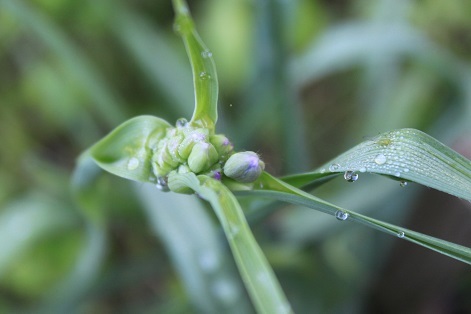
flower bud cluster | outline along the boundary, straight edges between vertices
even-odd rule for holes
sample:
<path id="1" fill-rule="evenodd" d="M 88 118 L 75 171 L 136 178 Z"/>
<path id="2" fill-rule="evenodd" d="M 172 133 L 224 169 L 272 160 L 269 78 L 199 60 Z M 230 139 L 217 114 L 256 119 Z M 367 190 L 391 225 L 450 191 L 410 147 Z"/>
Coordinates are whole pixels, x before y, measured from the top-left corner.
<path id="1" fill-rule="evenodd" d="M 198 175 L 205 174 L 218 180 L 222 179 L 223 175 L 241 183 L 251 183 L 257 180 L 264 169 L 265 165 L 256 153 L 252 152 L 244 152 L 234 153 L 232 144 L 225 135 L 215 134 L 211 134 L 208 129 L 195 127 L 191 125 L 184 119 L 179 119 L 175 128 L 169 128 L 164 138 L 159 141 L 153 149 L 152 166 L 153 173 L 157 178 L 158 183 L 162 188 L 169 189 L 178 193 L 192 193 L 191 189 L 185 186 L 181 186 L 180 180 L 168 180 L 170 173 L 186 173 L 191 172 Z"/>
<path id="2" fill-rule="evenodd" d="M 233 153 L 233 146 L 227 138 L 223 135 L 216 135 L 210 134 L 209 130 L 202 128 L 197 128 L 192 126 L 183 119 L 179 119 L 175 128 L 169 128 L 165 137 L 159 141 L 157 145 L 153 150 L 152 164 L 154 175 L 160 178 L 166 178 L 171 171 L 176 170 L 182 165 L 186 166 L 190 171 L 196 174 L 201 174 L 206 173 L 220 178 L 222 171 L 222 167 L 225 162 Z"/>

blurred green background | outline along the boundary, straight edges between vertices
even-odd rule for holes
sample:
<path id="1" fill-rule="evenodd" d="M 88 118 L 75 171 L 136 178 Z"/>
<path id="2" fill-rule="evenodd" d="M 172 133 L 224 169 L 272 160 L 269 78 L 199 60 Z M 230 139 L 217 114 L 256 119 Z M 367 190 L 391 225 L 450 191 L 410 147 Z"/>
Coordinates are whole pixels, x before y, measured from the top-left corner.
<path id="1" fill-rule="evenodd" d="M 77 156 L 121 122 L 139 114 L 153 114 L 172 122 L 181 117 L 190 118 L 193 110 L 193 91 L 190 66 L 182 43 L 172 28 L 173 13 L 170 0 L 85 1 L 59 0 L 0 0 L 0 313 L 32 312 L 37 313 L 249 313 L 253 311 L 221 232 L 209 208 L 195 197 L 177 196 L 105 174 L 74 196 L 69 185 Z M 467 0 L 362 0 L 358 1 L 336 0 L 211 0 L 189 2 L 199 33 L 213 53 L 220 81 L 219 130 L 233 140 L 238 150 L 249 149 L 261 153 L 269 172 L 279 175 L 310 170 L 367 138 L 394 128 L 411 127 L 423 130 L 471 158 L 471 2 Z M 364 313 L 369 312 L 471 313 L 471 273 L 465 264 L 348 222 L 340 223 L 333 218 L 304 208 L 242 200 L 257 238 L 279 278 L 296 312 Z M 397 182 L 364 173 L 354 185 L 337 178 L 313 192 L 340 206 L 454 242 L 471 247 L 470 203 L 412 184 L 402 189 Z"/>

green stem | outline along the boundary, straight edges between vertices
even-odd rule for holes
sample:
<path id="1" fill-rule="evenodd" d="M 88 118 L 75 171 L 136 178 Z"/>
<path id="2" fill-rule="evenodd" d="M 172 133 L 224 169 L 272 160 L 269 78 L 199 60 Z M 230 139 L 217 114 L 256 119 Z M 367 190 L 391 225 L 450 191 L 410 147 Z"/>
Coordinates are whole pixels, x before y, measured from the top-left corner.
<path id="1" fill-rule="evenodd" d="M 197 126 L 214 130 L 217 119 L 218 82 L 216 69 L 212 54 L 203 42 L 196 31 L 187 5 L 184 0 L 173 0 L 174 9 L 176 13 L 175 20 L 175 29 L 182 37 L 187 53 L 189 57 L 192 70 L 195 93 L 195 109 L 190 123 Z"/>

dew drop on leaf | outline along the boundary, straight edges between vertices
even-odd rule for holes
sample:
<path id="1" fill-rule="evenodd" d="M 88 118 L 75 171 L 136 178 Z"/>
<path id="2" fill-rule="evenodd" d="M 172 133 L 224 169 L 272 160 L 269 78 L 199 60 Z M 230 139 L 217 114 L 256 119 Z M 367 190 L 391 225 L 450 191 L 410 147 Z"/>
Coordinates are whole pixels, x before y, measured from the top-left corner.
<path id="1" fill-rule="evenodd" d="M 409 183 L 405 181 L 401 181 L 400 184 L 401 187 L 406 187 L 408 184 Z"/>
<path id="2" fill-rule="evenodd" d="M 349 214 L 340 210 L 338 210 L 335 214 L 336 219 L 341 220 L 339 221 L 344 221 L 348 219 L 349 215 Z"/>
<path id="3" fill-rule="evenodd" d="M 375 157 L 374 161 L 376 164 L 381 165 L 385 163 L 387 159 L 385 155 L 383 154 L 379 154 Z"/>
<path id="4" fill-rule="evenodd" d="M 199 76 L 201 80 L 206 80 L 211 78 L 211 77 L 208 73 L 204 72 L 201 72 Z"/>
<path id="5" fill-rule="evenodd" d="M 157 183 L 156 185 L 157 189 L 158 189 L 165 192 L 169 191 L 168 185 L 167 178 L 163 177 L 157 177 Z"/>
<path id="6" fill-rule="evenodd" d="M 204 50 L 206 51 L 201 52 L 201 56 L 204 58 L 207 58 L 212 57 L 212 52 L 208 50 Z"/>
<path id="7" fill-rule="evenodd" d="M 128 161 L 127 168 L 127 169 L 131 171 L 137 169 L 139 166 L 140 162 L 138 158 L 134 157 L 133 157 Z"/>
<path id="8" fill-rule="evenodd" d="M 405 233 L 403 232 L 398 232 L 397 235 L 397 237 L 402 238 L 406 237 L 405 236 Z"/>
<path id="9" fill-rule="evenodd" d="M 349 182 L 354 182 L 358 180 L 359 176 L 358 174 L 353 171 L 346 171 L 344 174 L 344 179 Z"/>
<path id="10" fill-rule="evenodd" d="M 186 127 L 188 125 L 188 121 L 184 118 L 181 118 L 177 120 L 176 123 L 176 127 L 183 128 L 181 127 Z"/>
<path id="11" fill-rule="evenodd" d="M 340 165 L 338 164 L 332 164 L 329 166 L 329 170 L 330 172 L 334 172 L 337 171 L 340 167 Z"/>

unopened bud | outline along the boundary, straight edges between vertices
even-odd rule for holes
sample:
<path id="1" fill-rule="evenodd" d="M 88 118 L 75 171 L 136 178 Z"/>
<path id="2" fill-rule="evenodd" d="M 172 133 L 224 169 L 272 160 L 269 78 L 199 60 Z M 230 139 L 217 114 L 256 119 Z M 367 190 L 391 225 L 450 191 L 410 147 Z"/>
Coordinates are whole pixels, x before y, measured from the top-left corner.
<path id="1" fill-rule="evenodd" d="M 222 135 L 214 135 L 210 137 L 210 141 L 214 146 L 219 155 L 219 159 L 222 161 L 226 161 L 232 153 L 233 151 L 233 146 L 232 144 L 226 136 Z"/>
<path id="2" fill-rule="evenodd" d="M 208 169 L 214 164 L 218 161 L 218 154 L 216 150 L 212 144 L 203 142 L 200 142 L 195 144 L 188 158 L 188 165 L 191 170 L 195 173 L 199 173 Z"/>
<path id="3" fill-rule="evenodd" d="M 250 151 L 234 153 L 226 162 L 224 166 L 224 174 L 228 177 L 233 179 L 239 182 L 246 183 L 250 183 L 256 181 L 262 172 L 264 170 L 265 166 L 264 162 L 260 160 L 259 156 L 255 153 Z"/>

